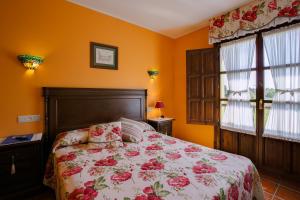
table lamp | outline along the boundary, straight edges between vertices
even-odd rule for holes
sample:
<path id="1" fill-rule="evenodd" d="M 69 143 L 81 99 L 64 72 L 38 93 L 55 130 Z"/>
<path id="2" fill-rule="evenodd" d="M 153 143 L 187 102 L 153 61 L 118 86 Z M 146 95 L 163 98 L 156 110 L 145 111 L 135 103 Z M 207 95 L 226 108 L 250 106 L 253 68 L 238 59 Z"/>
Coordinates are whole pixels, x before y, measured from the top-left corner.
<path id="1" fill-rule="evenodd" d="M 155 108 L 158 108 L 160 113 L 160 117 L 163 118 L 164 118 L 164 117 L 161 112 L 161 109 L 164 108 L 164 103 L 161 101 L 157 101 L 155 105 Z"/>

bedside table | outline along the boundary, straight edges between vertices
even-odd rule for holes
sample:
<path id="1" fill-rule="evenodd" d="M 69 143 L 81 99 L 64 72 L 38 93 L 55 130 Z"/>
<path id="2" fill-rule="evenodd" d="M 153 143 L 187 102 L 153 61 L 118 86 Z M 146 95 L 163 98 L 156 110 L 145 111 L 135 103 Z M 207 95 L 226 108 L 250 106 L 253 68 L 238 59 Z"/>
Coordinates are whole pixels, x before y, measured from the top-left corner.
<path id="1" fill-rule="evenodd" d="M 163 134 L 165 134 L 169 136 L 172 136 L 172 123 L 174 119 L 172 118 L 155 118 L 153 119 L 149 119 L 147 120 L 148 124 L 149 124 L 155 128 L 157 132 L 159 132 Z"/>
<path id="2" fill-rule="evenodd" d="M 41 138 L 42 134 L 34 134 L 33 138 L 29 141 L 24 141 L 16 143 L 10 144 L 0 144 L 0 195 L 1 199 L 19 199 L 16 197 L 23 197 L 28 194 L 42 188 L 42 179 L 43 171 L 42 152 Z M 13 165 L 15 166 L 15 170 L 13 170 Z"/>

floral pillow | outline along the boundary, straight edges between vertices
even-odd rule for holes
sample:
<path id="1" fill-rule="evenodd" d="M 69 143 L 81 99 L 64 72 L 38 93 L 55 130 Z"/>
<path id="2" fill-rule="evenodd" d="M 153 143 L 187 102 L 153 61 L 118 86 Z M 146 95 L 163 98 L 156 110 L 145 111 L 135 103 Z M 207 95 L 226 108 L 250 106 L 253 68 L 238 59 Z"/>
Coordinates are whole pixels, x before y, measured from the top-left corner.
<path id="1" fill-rule="evenodd" d="M 116 141 L 122 141 L 121 124 L 121 122 L 112 122 L 110 123 L 104 123 L 90 126 L 88 137 L 88 141 L 91 142 L 102 143 Z"/>
<path id="2" fill-rule="evenodd" d="M 155 131 L 155 129 L 150 125 L 144 122 L 141 122 L 122 117 L 121 119 L 120 117 L 120 120 L 121 122 L 125 122 L 133 124 L 137 126 L 141 129 L 142 129 L 143 132 L 148 131 Z"/>
<path id="3" fill-rule="evenodd" d="M 85 146 L 84 149 L 85 149 L 90 153 L 95 153 L 102 150 L 103 149 L 116 149 L 122 147 L 124 147 L 124 143 L 121 141 L 110 141 L 112 142 L 98 143 L 90 143 L 88 144 L 89 148 L 87 150 Z"/>
<path id="4" fill-rule="evenodd" d="M 129 123 L 131 122 L 123 121 L 122 122 L 122 138 L 124 142 L 133 142 L 137 143 L 142 141 L 143 139 L 143 129 L 135 124 Z"/>
<path id="5" fill-rule="evenodd" d="M 88 139 L 88 136 L 89 128 L 84 128 L 86 129 L 80 129 L 64 132 L 61 133 L 57 135 L 55 141 L 53 145 L 53 149 L 52 151 L 54 152 L 60 148 L 72 145 L 87 143 Z"/>

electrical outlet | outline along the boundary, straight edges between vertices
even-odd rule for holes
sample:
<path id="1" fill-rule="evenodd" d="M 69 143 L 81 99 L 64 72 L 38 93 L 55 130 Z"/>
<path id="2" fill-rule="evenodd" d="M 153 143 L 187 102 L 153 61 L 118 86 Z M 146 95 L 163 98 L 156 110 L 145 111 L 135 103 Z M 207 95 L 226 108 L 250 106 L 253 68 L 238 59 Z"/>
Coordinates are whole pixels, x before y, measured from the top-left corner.
<path id="1" fill-rule="evenodd" d="M 24 123 L 35 122 L 40 121 L 40 115 L 25 115 L 21 116 L 18 116 L 18 122 L 20 123 Z"/>

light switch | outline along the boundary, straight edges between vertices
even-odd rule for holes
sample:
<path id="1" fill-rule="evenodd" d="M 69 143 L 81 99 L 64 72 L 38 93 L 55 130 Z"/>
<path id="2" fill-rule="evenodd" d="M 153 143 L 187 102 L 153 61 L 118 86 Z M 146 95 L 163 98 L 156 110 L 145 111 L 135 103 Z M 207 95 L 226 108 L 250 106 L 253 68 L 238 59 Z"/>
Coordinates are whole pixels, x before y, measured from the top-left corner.
<path id="1" fill-rule="evenodd" d="M 40 121 L 40 115 L 25 115 L 21 116 L 18 116 L 18 122 L 20 123 L 24 123 L 35 122 Z"/>
<path id="2" fill-rule="evenodd" d="M 154 107 L 147 107 L 147 113 L 149 113 L 153 111 Z"/>

